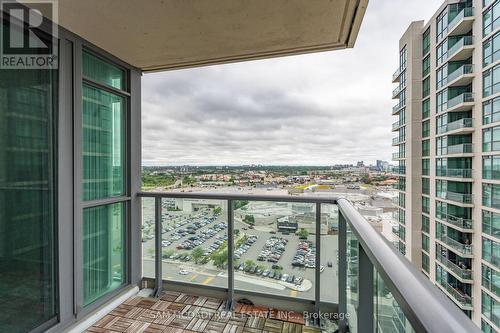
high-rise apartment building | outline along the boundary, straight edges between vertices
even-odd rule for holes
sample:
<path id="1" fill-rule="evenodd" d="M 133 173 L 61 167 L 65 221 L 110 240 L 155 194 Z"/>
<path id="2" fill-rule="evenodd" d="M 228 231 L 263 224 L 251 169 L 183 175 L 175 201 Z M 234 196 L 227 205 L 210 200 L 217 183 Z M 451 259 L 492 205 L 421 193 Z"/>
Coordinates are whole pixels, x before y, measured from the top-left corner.
<path id="1" fill-rule="evenodd" d="M 425 25 L 423 21 L 412 22 L 399 41 L 399 66 L 392 79 L 398 86 L 393 92 L 393 98 L 398 100 L 392 111 L 398 118 L 391 129 L 398 134 L 392 141 L 397 150 L 392 156 L 398 165 L 394 171 L 400 177 L 396 187 L 399 191 L 397 218 L 400 226 L 392 231 L 398 236 L 397 247 L 485 332 L 500 332 L 500 1 L 486 0 L 451 1 L 447 0 Z"/>

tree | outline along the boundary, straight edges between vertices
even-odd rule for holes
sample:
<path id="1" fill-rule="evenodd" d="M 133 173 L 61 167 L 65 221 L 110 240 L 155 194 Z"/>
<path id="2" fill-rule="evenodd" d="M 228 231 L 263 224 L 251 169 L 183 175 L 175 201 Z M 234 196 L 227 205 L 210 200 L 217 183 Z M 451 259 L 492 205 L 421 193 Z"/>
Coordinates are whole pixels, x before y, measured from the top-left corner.
<path id="1" fill-rule="evenodd" d="M 196 265 L 199 261 L 203 256 L 204 254 L 204 250 L 199 246 L 192 250 L 191 255 Z"/>
<path id="2" fill-rule="evenodd" d="M 220 214 L 222 212 L 222 208 L 221 207 L 217 207 L 213 209 L 213 213 L 216 214 Z"/>
<path id="3" fill-rule="evenodd" d="M 255 222 L 254 216 L 252 215 L 245 215 L 244 220 L 242 220 L 246 223 L 251 224 L 253 225 Z"/>
<path id="4" fill-rule="evenodd" d="M 175 251 L 172 249 L 163 249 L 162 252 L 162 257 L 166 259 L 170 258 L 174 253 Z"/>
<path id="5" fill-rule="evenodd" d="M 361 182 L 363 182 L 365 184 L 370 184 L 371 182 L 370 176 L 368 174 L 364 174 L 361 178 Z"/>
<path id="6" fill-rule="evenodd" d="M 298 231 L 299 240 L 300 239 L 307 239 L 309 235 L 309 233 L 306 229 L 302 228 Z"/>
<path id="7" fill-rule="evenodd" d="M 255 265 L 255 262 L 252 260 L 249 259 L 245 261 L 245 267 L 251 267 Z"/>
<path id="8" fill-rule="evenodd" d="M 216 267 L 220 268 L 224 268 L 226 265 L 228 259 L 228 255 L 227 250 L 225 250 L 223 251 L 218 253 L 213 256 L 213 262 Z"/>

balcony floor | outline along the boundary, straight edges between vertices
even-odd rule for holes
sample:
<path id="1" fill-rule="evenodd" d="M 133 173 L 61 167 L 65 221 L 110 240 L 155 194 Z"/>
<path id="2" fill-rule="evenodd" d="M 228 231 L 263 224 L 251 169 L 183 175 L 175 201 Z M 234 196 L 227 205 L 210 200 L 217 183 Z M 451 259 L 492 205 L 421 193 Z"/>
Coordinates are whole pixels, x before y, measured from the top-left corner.
<path id="1" fill-rule="evenodd" d="M 214 333 L 218 332 L 231 333 L 310 333 L 321 332 L 320 329 L 307 325 L 301 313 L 276 310 L 260 306 L 253 306 L 237 304 L 234 312 L 230 314 L 224 312 L 225 301 L 219 299 L 185 294 L 178 292 L 165 292 L 159 299 L 136 296 L 129 299 L 120 305 L 85 332 L 98 333 L 116 333 L 120 332 L 141 333 L 187 333 L 202 332 Z"/>

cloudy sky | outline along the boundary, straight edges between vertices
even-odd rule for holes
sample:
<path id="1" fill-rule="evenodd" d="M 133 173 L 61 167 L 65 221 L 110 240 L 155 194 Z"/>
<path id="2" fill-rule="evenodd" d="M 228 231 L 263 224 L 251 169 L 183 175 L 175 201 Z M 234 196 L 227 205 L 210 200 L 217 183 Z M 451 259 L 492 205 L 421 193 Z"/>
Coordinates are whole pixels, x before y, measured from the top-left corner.
<path id="1" fill-rule="evenodd" d="M 391 115 L 391 110 L 396 101 L 391 99 L 391 93 L 395 86 L 390 80 L 398 64 L 398 39 L 412 20 L 428 19 L 440 4 L 442 0 L 371 0 L 354 49 L 208 67 L 151 74 L 143 76 L 143 165 L 150 165 L 230 165 L 245 164 L 330 165 L 340 163 L 351 163 L 361 160 L 372 164 L 377 159 L 390 160 L 393 151 L 391 125 L 397 118 Z"/>

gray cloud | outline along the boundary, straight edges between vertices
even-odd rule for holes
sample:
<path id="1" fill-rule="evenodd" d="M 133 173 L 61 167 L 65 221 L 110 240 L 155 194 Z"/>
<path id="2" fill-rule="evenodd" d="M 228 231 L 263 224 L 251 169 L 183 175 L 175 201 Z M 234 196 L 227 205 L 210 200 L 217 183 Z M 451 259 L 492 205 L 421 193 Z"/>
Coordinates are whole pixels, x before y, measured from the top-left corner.
<path id="1" fill-rule="evenodd" d="M 397 66 L 398 40 L 410 21 L 429 17 L 439 5 L 438 0 L 371 0 L 364 22 L 354 49 L 192 69 L 150 74 L 143 76 L 143 103 L 142 107 L 143 135 L 143 164 L 148 165 L 189 164 L 294 164 L 325 165 L 363 160 L 372 162 L 376 159 L 389 160 L 393 151 L 391 125 L 397 119 L 391 116 L 391 109 L 396 102 L 390 98 L 394 85 L 389 81 Z"/>

